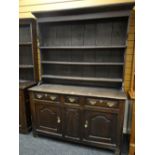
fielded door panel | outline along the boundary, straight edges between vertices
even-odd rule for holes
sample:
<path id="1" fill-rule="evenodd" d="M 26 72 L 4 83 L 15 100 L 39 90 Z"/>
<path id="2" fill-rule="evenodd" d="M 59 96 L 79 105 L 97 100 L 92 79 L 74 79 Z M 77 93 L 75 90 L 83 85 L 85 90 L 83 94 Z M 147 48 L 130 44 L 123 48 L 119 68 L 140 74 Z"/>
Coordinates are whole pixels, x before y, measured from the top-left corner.
<path id="1" fill-rule="evenodd" d="M 81 122 L 81 116 L 80 112 L 81 113 L 79 109 L 77 108 L 73 108 L 67 107 L 66 109 L 65 107 L 64 114 L 64 134 L 65 138 L 76 140 L 80 140 L 80 136 Z"/>
<path id="2" fill-rule="evenodd" d="M 56 135 L 60 136 L 62 135 L 61 130 L 62 132 L 62 128 L 61 113 L 60 108 L 57 107 L 52 105 L 49 103 L 39 102 L 35 102 L 36 117 L 37 121 L 37 130 L 39 129 L 40 132 L 47 133 L 52 135 Z"/>
<path id="3" fill-rule="evenodd" d="M 117 129 L 117 116 L 116 114 L 100 112 L 90 111 L 92 110 L 86 110 L 84 116 L 84 125 L 83 123 L 84 129 L 84 138 L 86 141 L 90 141 L 92 143 L 107 143 L 114 144 L 116 143 Z"/>

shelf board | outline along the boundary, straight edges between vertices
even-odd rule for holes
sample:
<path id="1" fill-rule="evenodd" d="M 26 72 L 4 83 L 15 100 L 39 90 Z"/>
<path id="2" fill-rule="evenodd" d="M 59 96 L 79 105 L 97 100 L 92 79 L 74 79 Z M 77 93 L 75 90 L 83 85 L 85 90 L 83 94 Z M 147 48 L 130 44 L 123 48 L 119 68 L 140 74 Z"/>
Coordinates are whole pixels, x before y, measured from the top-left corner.
<path id="1" fill-rule="evenodd" d="M 43 49 L 112 49 L 120 48 L 124 48 L 128 47 L 125 45 L 121 45 L 123 46 L 41 46 L 38 48 Z"/>
<path id="2" fill-rule="evenodd" d="M 33 68 L 35 66 L 31 65 L 19 65 L 19 68 Z"/>
<path id="3" fill-rule="evenodd" d="M 72 13 L 67 11 L 69 11 L 69 10 L 67 10 L 63 16 L 63 13 L 60 14 L 62 15 L 57 16 L 51 12 L 45 13 L 44 11 L 43 15 L 41 12 L 34 12 L 33 14 L 38 18 L 37 21 L 38 23 L 61 22 L 78 21 L 93 20 L 102 19 L 121 17 L 129 17 L 130 14 L 129 9 L 133 7 L 133 5 L 129 8 L 130 7 L 120 4 L 126 8 L 127 9 L 120 10 L 121 9 L 119 5 L 118 9 L 119 8 L 119 11 L 110 11 L 108 8 L 107 11 L 103 12 L 102 13 L 100 8 L 96 10 L 100 10 L 98 11 L 93 11 L 95 10 L 88 11 L 92 13 L 90 14 L 86 9 L 86 12 L 81 15 L 82 14 L 78 14 L 73 12 L 75 11 L 74 10 L 70 10 L 71 11 L 74 13 Z"/>
<path id="4" fill-rule="evenodd" d="M 124 65 L 124 63 L 122 62 L 72 62 L 58 61 L 43 61 L 40 63 L 45 64 L 51 64 L 66 65 Z"/>
<path id="5" fill-rule="evenodd" d="M 65 76 L 51 75 L 42 75 L 42 78 L 59 79 L 66 80 L 72 80 L 83 81 L 87 81 L 102 82 L 122 82 L 122 79 L 120 78 L 108 78 L 94 77 L 96 78 L 92 77 L 77 77 Z"/>
<path id="6" fill-rule="evenodd" d="M 19 43 L 20 46 L 32 45 L 32 42 L 22 42 L 24 43 Z"/>
<path id="7" fill-rule="evenodd" d="M 37 83 L 33 81 L 23 80 L 19 80 L 19 88 L 22 89 L 29 88 L 31 86 L 35 85 Z"/>
<path id="8" fill-rule="evenodd" d="M 23 80 L 19 79 L 19 83 L 27 83 L 32 81 L 27 80 Z"/>

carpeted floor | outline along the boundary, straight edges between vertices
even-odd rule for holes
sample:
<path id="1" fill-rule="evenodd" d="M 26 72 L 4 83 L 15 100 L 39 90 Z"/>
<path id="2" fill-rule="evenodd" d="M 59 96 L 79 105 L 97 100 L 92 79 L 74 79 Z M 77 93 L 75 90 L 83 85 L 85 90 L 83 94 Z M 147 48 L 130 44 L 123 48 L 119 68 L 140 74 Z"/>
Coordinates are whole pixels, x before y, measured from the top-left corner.
<path id="1" fill-rule="evenodd" d="M 49 139 L 45 137 L 33 137 L 32 133 L 24 135 L 25 134 L 19 134 L 19 155 L 114 155 L 114 152 L 107 150 L 99 149 L 91 147 L 87 147 L 82 145 L 75 144 L 67 142 L 64 142 L 52 139 Z M 127 140 L 125 140 L 123 148 L 123 152 L 122 155 L 127 155 L 127 151 L 128 149 L 127 144 Z"/>

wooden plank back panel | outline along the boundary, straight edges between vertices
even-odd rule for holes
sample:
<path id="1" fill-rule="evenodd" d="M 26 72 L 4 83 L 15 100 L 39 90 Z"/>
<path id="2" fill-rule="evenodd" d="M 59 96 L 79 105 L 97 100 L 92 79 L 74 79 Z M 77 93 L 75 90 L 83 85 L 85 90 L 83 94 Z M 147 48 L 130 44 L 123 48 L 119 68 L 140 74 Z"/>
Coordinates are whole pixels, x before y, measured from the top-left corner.
<path id="1" fill-rule="evenodd" d="M 31 36 L 30 25 L 21 25 L 19 29 L 19 41 L 20 43 L 27 42 L 31 42 Z"/>
<path id="2" fill-rule="evenodd" d="M 49 24 L 48 23 L 44 24 L 40 24 L 40 32 L 42 40 L 41 41 L 41 46 L 54 46 L 52 45 L 59 46 L 75 46 L 80 45 L 87 46 L 91 45 L 92 46 L 100 46 L 121 45 L 125 45 L 127 36 L 126 30 L 127 32 L 127 18 L 117 18 L 119 19 L 108 20 L 110 19 L 96 21 L 74 22 L 71 23 L 69 22 Z"/>
<path id="3" fill-rule="evenodd" d="M 28 64 L 33 65 L 32 52 L 32 47 L 30 46 L 20 46 L 19 49 L 20 53 L 19 51 L 19 62 L 20 66 L 22 64 Z"/>
<path id="4" fill-rule="evenodd" d="M 75 50 L 67 49 L 55 49 L 49 50 L 51 49 L 47 49 L 45 50 L 41 50 L 42 56 L 42 60 L 45 61 L 61 61 L 68 62 L 66 61 L 75 62 L 123 62 L 124 60 L 124 49 L 97 49 L 83 50 L 73 49 Z"/>

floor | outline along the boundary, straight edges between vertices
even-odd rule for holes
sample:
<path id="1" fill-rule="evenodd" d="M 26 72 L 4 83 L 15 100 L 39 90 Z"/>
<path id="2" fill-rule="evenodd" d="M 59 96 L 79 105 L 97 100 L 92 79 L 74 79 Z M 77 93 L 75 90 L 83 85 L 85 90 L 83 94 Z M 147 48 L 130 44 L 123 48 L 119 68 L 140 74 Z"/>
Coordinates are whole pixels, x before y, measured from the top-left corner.
<path id="1" fill-rule="evenodd" d="M 19 155 L 114 155 L 114 152 L 107 150 L 99 149 L 95 148 L 71 143 L 67 142 L 64 142 L 52 139 L 48 139 L 47 137 L 33 137 L 32 133 L 28 133 L 30 134 L 19 134 Z M 123 145 L 122 155 L 128 155 L 127 151 L 128 149 L 128 136 L 125 136 L 124 140 Z"/>

